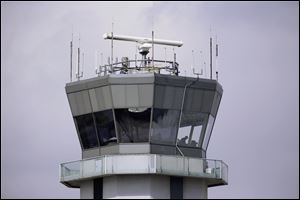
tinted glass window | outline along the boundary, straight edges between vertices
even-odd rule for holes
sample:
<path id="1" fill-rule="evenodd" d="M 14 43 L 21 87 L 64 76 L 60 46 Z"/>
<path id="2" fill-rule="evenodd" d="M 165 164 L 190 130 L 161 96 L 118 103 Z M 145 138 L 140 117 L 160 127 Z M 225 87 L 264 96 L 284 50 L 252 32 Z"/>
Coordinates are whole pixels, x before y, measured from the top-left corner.
<path id="1" fill-rule="evenodd" d="M 205 133 L 203 144 L 203 149 L 206 150 L 207 150 L 208 145 L 209 141 L 212 131 L 214 123 L 214 119 L 215 120 L 213 116 L 211 115 L 209 115 L 209 118 L 207 126 Z"/>
<path id="2" fill-rule="evenodd" d="M 151 138 L 151 142 L 153 143 L 174 144 L 175 144 L 178 124 L 180 111 L 176 110 L 162 109 L 154 108 L 153 111 L 152 131 Z"/>
<path id="3" fill-rule="evenodd" d="M 177 144 L 181 146 L 185 146 L 188 145 L 191 131 L 192 130 L 192 126 L 187 126 L 185 127 L 180 127 L 178 133 L 178 139 Z"/>
<path id="4" fill-rule="evenodd" d="M 83 147 L 85 149 L 96 147 L 98 146 L 98 141 L 97 139 L 95 127 L 93 119 L 92 114 L 84 114 L 86 115 L 82 115 L 75 117 L 75 121 L 76 121 L 80 136 Z"/>
<path id="5" fill-rule="evenodd" d="M 201 147 L 200 143 L 199 145 L 201 135 L 205 133 L 204 132 L 203 127 L 206 125 L 208 116 L 209 115 L 201 113 L 193 112 L 186 112 L 186 111 L 182 113 L 182 114 L 180 126 L 178 134 L 177 143 L 180 146 Z"/>
<path id="6" fill-rule="evenodd" d="M 115 128 L 112 110 L 104 110 L 106 111 L 102 111 L 95 113 L 94 113 L 96 124 L 98 137 L 100 141 L 100 145 L 103 146 L 108 144 L 109 143 L 117 142 L 116 134 L 115 132 Z"/>
<path id="7" fill-rule="evenodd" d="M 150 122 L 151 108 L 127 108 L 125 109 L 115 109 L 115 113 L 117 126 L 119 137 L 119 141 L 124 143 L 139 142 L 148 142 L 149 140 L 149 132 Z"/>

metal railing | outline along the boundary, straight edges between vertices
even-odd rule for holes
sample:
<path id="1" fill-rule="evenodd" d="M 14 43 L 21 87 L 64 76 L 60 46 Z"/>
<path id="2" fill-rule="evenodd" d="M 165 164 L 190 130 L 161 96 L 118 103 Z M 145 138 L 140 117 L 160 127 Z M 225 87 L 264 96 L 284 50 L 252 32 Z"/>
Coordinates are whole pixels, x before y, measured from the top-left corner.
<path id="1" fill-rule="evenodd" d="M 227 183 L 228 177 L 228 167 L 222 160 L 216 160 L 196 158 L 168 155 L 146 154 L 128 154 L 126 155 L 107 155 L 88 159 L 64 163 L 60 165 L 60 181 L 65 182 L 90 178 L 100 176 L 105 176 L 119 174 L 161 174 L 166 175 L 187 176 L 212 179 L 220 179 L 225 183 Z"/>
<path id="2" fill-rule="evenodd" d="M 160 73 L 164 70 L 174 75 L 178 75 L 179 73 L 179 69 L 178 71 L 179 64 L 175 61 L 158 60 L 144 59 L 140 59 L 136 60 L 129 60 L 117 62 L 111 64 L 107 64 L 98 66 L 96 70 L 96 74 L 101 75 L 105 75 L 111 73 L 117 73 L 124 74 L 138 72 L 144 71 L 149 72 L 153 72 Z M 134 63 L 134 66 L 131 66 L 130 63 Z"/>

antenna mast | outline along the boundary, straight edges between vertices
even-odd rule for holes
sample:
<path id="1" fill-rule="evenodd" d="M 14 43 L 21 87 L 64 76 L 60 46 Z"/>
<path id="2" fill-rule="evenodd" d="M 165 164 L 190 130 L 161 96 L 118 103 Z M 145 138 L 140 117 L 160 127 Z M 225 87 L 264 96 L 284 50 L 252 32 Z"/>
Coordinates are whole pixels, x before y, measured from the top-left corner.
<path id="1" fill-rule="evenodd" d="M 70 82 L 72 82 L 72 66 L 73 62 L 72 64 L 73 57 L 72 55 L 73 53 L 73 26 L 72 28 L 72 39 L 70 43 Z"/>
<path id="2" fill-rule="evenodd" d="M 112 28 L 111 37 L 112 35 L 111 44 L 111 73 L 113 73 L 113 43 L 114 37 L 113 33 L 114 25 L 114 21 L 112 21 Z"/>
<path id="3" fill-rule="evenodd" d="M 83 76 L 83 71 L 81 74 L 80 71 L 80 33 L 79 36 L 79 40 L 78 55 L 78 67 L 76 76 L 79 82 L 80 78 L 81 77 Z"/>
<path id="4" fill-rule="evenodd" d="M 218 48 L 217 35 L 216 37 L 216 80 L 218 80 L 218 72 L 217 68 L 218 64 L 217 62 L 218 54 Z"/>
<path id="5" fill-rule="evenodd" d="M 212 38 L 210 35 L 210 79 L 212 79 Z"/>
<path id="6" fill-rule="evenodd" d="M 78 63 L 77 76 L 78 81 L 80 78 L 79 74 L 80 72 L 80 35 L 79 37 L 79 41 L 78 54 Z"/>
<path id="7" fill-rule="evenodd" d="M 154 69 L 154 32 L 152 29 L 152 65 Z"/>

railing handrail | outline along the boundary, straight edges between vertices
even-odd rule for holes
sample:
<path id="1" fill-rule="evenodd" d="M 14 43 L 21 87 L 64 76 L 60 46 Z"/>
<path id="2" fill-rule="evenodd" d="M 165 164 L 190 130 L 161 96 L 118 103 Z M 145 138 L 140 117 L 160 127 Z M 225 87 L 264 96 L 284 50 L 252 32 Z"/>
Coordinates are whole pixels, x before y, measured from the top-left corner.
<path id="1" fill-rule="evenodd" d="M 178 155 L 171 155 L 153 154 L 139 154 L 135 153 L 137 154 L 112 154 L 97 156 L 83 159 L 79 160 L 71 161 L 59 164 L 61 165 L 70 164 L 70 163 L 83 162 L 89 160 L 98 159 L 102 158 L 107 157 L 126 156 L 132 156 L 130 155 L 137 156 L 153 156 L 163 156 L 178 157 L 186 159 L 200 159 L 202 160 L 216 162 L 214 161 L 224 164 L 228 169 L 228 166 L 224 161 L 216 159 L 199 158 L 193 157 L 185 157 Z"/>

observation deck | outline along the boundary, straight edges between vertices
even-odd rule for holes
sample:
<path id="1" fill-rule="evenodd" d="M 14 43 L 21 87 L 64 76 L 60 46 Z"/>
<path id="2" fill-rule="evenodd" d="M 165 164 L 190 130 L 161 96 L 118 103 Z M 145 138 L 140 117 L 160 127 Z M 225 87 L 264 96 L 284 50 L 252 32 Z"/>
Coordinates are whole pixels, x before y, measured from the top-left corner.
<path id="1" fill-rule="evenodd" d="M 108 155 L 87 159 L 60 164 L 60 182 L 69 187 L 80 187 L 80 181 L 92 179 L 99 177 L 110 176 L 114 175 L 143 174 L 178 176 L 200 178 L 205 179 L 208 187 L 223 185 L 227 185 L 228 166 L 223 161 L 207 159 L 200 159 L 187 157 L 152 154 L 137 154 L 133 155 Z"/>

